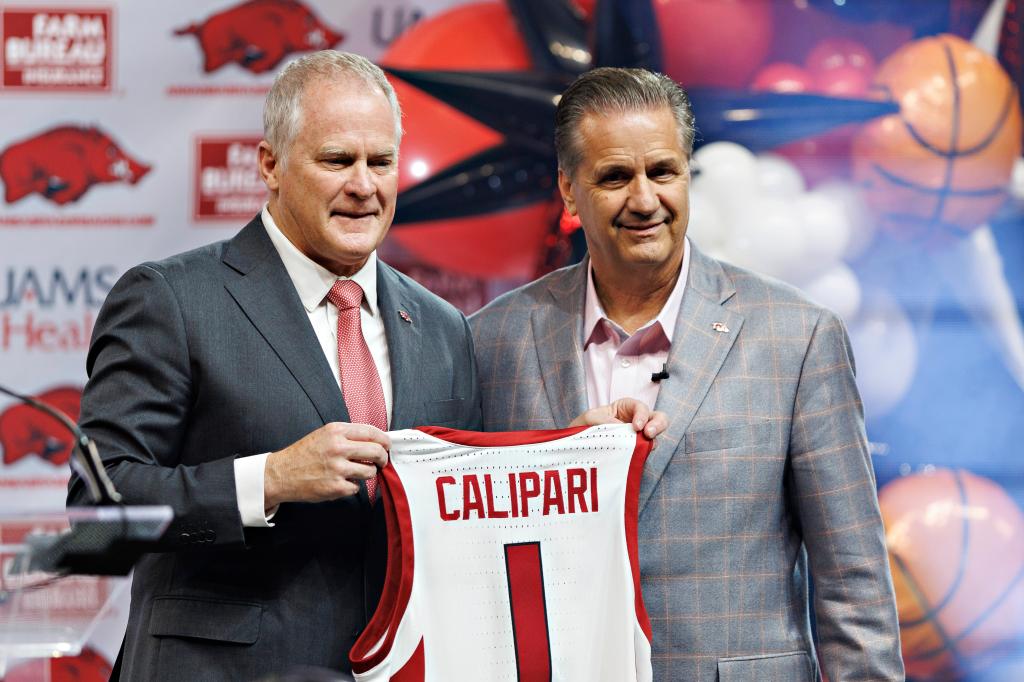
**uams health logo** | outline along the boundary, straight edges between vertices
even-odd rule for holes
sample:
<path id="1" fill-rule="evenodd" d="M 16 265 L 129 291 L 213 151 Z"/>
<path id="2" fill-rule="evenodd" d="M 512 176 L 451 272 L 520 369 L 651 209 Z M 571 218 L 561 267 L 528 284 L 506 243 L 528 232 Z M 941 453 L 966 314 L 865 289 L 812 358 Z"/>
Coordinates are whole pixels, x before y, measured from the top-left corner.
<path id="1" fill-rule="evenodd" d="M 257 152 L 260 137 L 251 135 L 228 138 L 198 138 L 196 144 L 194 219 L 200 221 L 227 219 L 249 219 L 260 211 L 266 199 L 267 191 L 258 171 Z"/>
<path id="2" fill-rule="evenodd" d="M 208 17 L 205 21 L 177 29 L 175 35 L 182 36 L 195 35 L 204 56 L 204 70 L 208 73 L 215 71 L 229 63 L 235 63 L 254 73 L 264 73 L 276 67 L 290 53 L 332 48 L 343 40 L 344 36 L 334 31 L 317 18 L 309 8 L 296 0 L 250 0 Z"/>
<path id="3" fill-rule="evenodd" d="M 19 352 L 57 353 L 64 352 L 81 352 L 87 349 L 95 321 L 95 313 L 116 281 L 118 270 L 112 265 L 98 267 L 86 266 L 77 269 L 63 268 L 9 267 L 0 269 L 0 353 Z"/>
<path id="4" fill-rule="evenodd" d="M 104 132 L 94 127 L 61 126 L 12 144 L 0 152 L 0 175 L 5 187 L 5 200 L 9 205 L 31 194 L 36 193 L 56 204 L 61 205 L 77 201 L 95 184 L 119 182 L 135 184 L 150 171 L 151 167 L 130 157 Z"/>
<path id="5" fill-rule="evenodd" d="M 109 90 L 111 85 L 112 45 L 112 12 L 109 8 L 95 9 L 61 9 L 38 7 L 31 9 L 17 9 L 7 8 L 0 11 L 3 28 L 3 87 L 29 90 L 71 90 L 78 91 Z"/>
<path id="6" fill-rule="evenodd" d="M 8 466 L 26 457 L 36 457 L 55 466 L 61 466 L 68 463 L 73 447 L 73 437 L 58 420 L 28 405 L 16 404 L 0 412 L 0 446 L 3 450 L 3 463 Z M 76 421 L 79 417 L 81 398 L 81 389 L 77 387 L 57 387 L 35 396 L 39 401 L 57 409 Z"/>

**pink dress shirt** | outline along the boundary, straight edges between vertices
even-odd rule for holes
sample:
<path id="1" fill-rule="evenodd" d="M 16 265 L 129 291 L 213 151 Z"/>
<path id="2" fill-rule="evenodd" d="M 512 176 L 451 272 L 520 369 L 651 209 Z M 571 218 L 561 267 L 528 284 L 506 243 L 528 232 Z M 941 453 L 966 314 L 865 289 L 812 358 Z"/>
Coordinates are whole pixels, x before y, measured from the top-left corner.
<path id="1" fill-rule="evenodd" d="M 652 374 L 660 372 L 667 360 L 688 274 L 690 258 L 690 246 L 687 238 L 684 245 L 684 255 L 679 278 L 667 301 L 657 316 L 631 335 L 606 317 L 594 286 L 592 266 L 588 266 L 588 276 L 584 315 L 583 344 L 584 366 L 589 407 L 604 405 L 620 398 L 629 397 L 636 398 L 653 408 L 661 385 L 651 380 Z"/>

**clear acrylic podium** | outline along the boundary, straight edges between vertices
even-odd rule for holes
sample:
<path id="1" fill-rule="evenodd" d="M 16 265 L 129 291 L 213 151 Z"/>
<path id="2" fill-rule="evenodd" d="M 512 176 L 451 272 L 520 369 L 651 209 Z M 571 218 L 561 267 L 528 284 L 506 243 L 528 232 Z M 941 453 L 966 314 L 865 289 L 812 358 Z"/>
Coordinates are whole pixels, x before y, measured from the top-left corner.
<path id="1" fill-rule="evenodd" d="M 72 509 L 59 513 L 0 516 L 0 680 L 13 660 L 78 655 L 94 630 L 113 616 L 111 607 L 130 584 L 129 572 L 139 555 L 154 548 L 173 517 L 170 507 L 97 507 Z"/>

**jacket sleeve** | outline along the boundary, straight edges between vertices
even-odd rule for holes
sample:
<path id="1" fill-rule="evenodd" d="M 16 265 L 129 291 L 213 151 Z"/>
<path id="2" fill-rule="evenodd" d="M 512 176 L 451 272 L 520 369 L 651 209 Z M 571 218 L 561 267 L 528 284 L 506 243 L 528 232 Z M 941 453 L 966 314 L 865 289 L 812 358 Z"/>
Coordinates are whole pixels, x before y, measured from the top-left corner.
<path id="1" fill-rule="evenodd" d="M 188 466 L 182 464 L 183 443 L 195 395 L 183 309 L 164 275 L 153 265 L 141 265 L 127 272 L 112 289 L 100 311 L 87 358 L 88 381 L 82 396 L 80 426 L 96 443 L 105 467 L 126 505 L 171 505 L 175 517 L 163 540 L 165 548 L 219 546 L 241 543 L 245 540 L 236 501 L 233 456 Z M 69 482 L 68 505 L 89 504 L 89 494 L 79 475 L 73 474 Z"/>
<path id="2" fill-rule="evenodd" d="M 867 446 L 862 406 L 855 382 L 853 360 L 849 340 L 841 321 L 832 312 L 823 311 L 814 329 L 803 361 L 794 407 L 790 447 L 790 457 L 798 513 L 814 584 L 814 604 L 819 641 L 819 656 L 829 680 L 836 682 L 852 680 L 902 680 L 904 676 L 895 599 L 876 491 L 876 484 Z"/>

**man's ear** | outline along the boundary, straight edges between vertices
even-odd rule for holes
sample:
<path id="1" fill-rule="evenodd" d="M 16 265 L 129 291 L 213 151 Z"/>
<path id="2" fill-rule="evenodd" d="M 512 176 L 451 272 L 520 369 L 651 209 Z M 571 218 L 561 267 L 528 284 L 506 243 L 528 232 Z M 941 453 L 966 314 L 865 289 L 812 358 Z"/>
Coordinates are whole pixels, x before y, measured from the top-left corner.
<path id="1" fill-rule="evenodd" d="M 566 209 L 570 215 L 575 216 L 577 215 L 575 200 L 572 193 L 572 179 L 563 169 L 559 168 L 558 173 L 558 185 L 561 196 Z"/>
<path id="2" fill-rule="evenodd" d="M 269 143 L 265 140 L 261 140 L 258 147 L 258 163 L 260 175 L 270 191 L 275 192 L 279 189 L 279 181 L 278 174 L 280 170 L 278 160 L 274 154 Z"/>

